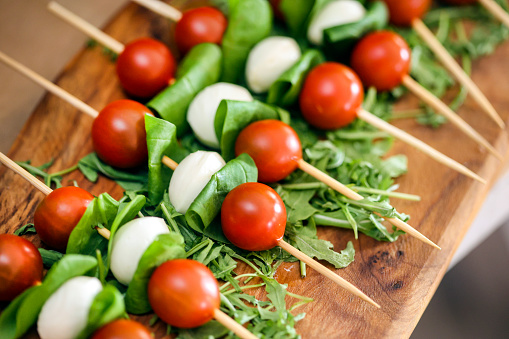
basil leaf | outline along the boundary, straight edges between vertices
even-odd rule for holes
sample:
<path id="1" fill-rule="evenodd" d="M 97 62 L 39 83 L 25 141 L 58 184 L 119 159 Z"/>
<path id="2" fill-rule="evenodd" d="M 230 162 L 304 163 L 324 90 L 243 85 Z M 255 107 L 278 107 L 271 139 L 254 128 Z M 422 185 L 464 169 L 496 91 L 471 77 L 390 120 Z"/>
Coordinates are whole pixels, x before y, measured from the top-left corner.
<path id="1" fill-rule="evenodd" d="M 43 262 L 43 266 L 47 269 L 51 268 L 52 266 L 62 258 L 64 254 L 61 253 L 57 251 L 51 250 L 47 250 L 43 248 L 38 248 L 39 251 L 41 255 Z"/>
<path id="2" fill-rule="evenodd" d="M 27 234 L 35 234 L 37 233 L 33 223 L 29 223 L 21 227 L 14 232 L 15 235 L 21 236 Z"/>
<path id="3" fill-rule="evenodd" d="M 184 216 L 189 226 L 196 231 L 203 233 L 207 231 L 220 211 L 222 203 L 229 192 L 234 188 L 241 184 L 248 182 L 257 182 L 257 169 L 255 164 L 251 157 L 246 154 L 242 154 L 235 159 L 230 161 L 221 169 L 213 175 L 208 183 L 192 203 Z M 220 223 L 218 228 L 216 223 L 212 229 L 214 232 L 206 234 L 214 239 L 224 242 L 228 242 L 222 233 Z"/>
<path id="4" fill-rule="evenodd" d="M 218 107 L 214 123 L 215 131 L 219 141 L 220 139 L 221 154 L 225 161 L 229 161 L 235 157 L 234 146 L 235 148 L 235 141 L 241 131 L 251 123 L 259 120 L 272 119 L 277 119 L 285 122 L 289 122 L 289 112 L 275 106 L 268 105 L 256 100 L 251 102 L 234 101 L 230 100 L 223 100 Z"/>
<path id="5" fill-rule="evenodd" d="M 267 98 L 267 103 L 284 107 L 292 105 L 297 101 L 305 79 L 310 70 L 325 60 L 323 54 L 319 51 L 311 48 L 304 53 L 296 64 L 282 74 L 270 87 Z"/>
<path id="6" fill-rule="evenodd" d="M 230 15 L 227 29 L 223 37 L 222 44 L 223 56 L 221 81 L 236 83 L 244 73 L 246 61 L 250 51 L 257 43 L 268 36 L 272 28 L 272 12 L 268 1 L 264 0 L 243 0 L 234 2 L 230 1 Z"/>
<path id="7" fill-rule="evenodd" d="M 147 115 L 145 117 L 145 125 L 147 136 L 148 160 L 148 194 L 150 205 L 156 205 L 162 200 L 164 192 L 168 188 L 171 177 L 173 171 L 161 162 L 164 155 L 168 156 L 175 161 L 179 162 L 188 155 L 187 151 L 179 147 L 176 136 L 176 127 L 170 122 Z"/>
<path id="8" fill-rule="evenodd" d="M 280 9 L 284 16 L 287 25 L 294 36 L 299 37 L 306 36 L 309 24 L 314 14 L 326 4 L 333 0 L 282 0 L 280 4 Z"/>
<path id="9" fill-rule="evenodd" d="M 97 197 L 90 203 L 81 219 L 71 233 L 67 245 L 66 253 L 82 254 L 95 256 L 97 248 L 103 255 L 103 260 L 106 260 L 108 241 L 98 233 L 95 227 L 103 227 L 110 229 L 113 222 L 118 212 L 119 203 L 108 194 L 104 193 Z"/>
<path id="10" fill-rule="evenodd" d="M 68 280 L 74 277 L 84 275 L 94 275 L 97 265 L 97 260 L 93 257 L 81 255 L 66 255 L 50 269 L 41 285 L 30 288 L 13 300 L 0 316 L 0 332 L 5 339 L 18 338 L 22 336 L 37 320 L 39 314 L 44 304 L 51 295 L 64 283 Z"/>
<path id="11" fill-rule="evenodd" d="M 78 167 L 89 181 L 96 182 L 99 174 L 102 174 L 116 181 L 120 186 L 126 190 L 137 190 L 141 189 L 146 185 L 147 177 L 146 169 L 144 168 L 129 170 L 121 170 L 107 164 L 100 160 L 95 152 L 93 152 L 81 159 L 78 164 Z"/>
<path id="12" fill-rule="evenodd" d="M 142 195 L 136 195 L 133 200 L 126 204 L 122 206 L 120 206 L 119 211 L 114 220 L 111 226 L 110 233 L 110 238 L 108 242 L 107 250 L 106 269 L 106 273 L 109 269 L 111 257 L 111 253 L 113 242 L 114 237 L 118 228 L 135 218 L 144 206 L 146 202 L 146 197 Z"/>
<path id="13" fill-rule="evenodd" d="M 148 298 L 147 289 L 148 283 L 153 272 L 157 267 L 166 261 L 186 257 L 186 253 L 184 249 L 184 239 L 179 235 L 174 232 L 169 234 L 161 234 L 153 241 L 141 257 L 132 280 L 129 285 L 125 297 L 125 303 L 128 312 L 134 314 L 142 314 L 151 311 L 151 307 Z"/>
<path id="14" fill-rule="evenodd" d="M 351 51 L 360 38 L 367 34 L 369 32 L 382 29 L 387 26 L 389 17 L 387 6 L 383 1 L 376 1 L 370 3 L 365 17 L 356 22 L 350 23 L 329 28 L 324 31 L 324 48 L 328 54 L 338 57 L 349 58 Z"/>
<path id="15" fill-rule="evenodd" d="M 122 295 L 113 285 L 106 285 L 95 297 L 92 303 L 88 316 L 87 325 L 78 336 L 77 339 L 83 339 L 87 338 L 95 331 L 99 328 L 125 315 L 125 307 Z"/>
<path id="16" fill-rule="evenodd" d="M 217 82 L 220 78 L 222 54 L 221 50 L 216 44 L 204 43 L 196 46 L 187 54 L 179 66 L 176 77 L 176 82 L 164 90 L 147 103 L 147 106 L 158 114 L 164 119 L 174 124 L 177 129 L 177 135 L 180 137 L 190 128 L 186 118 L 187 109 L 194 98 L 202 89 Z"/>

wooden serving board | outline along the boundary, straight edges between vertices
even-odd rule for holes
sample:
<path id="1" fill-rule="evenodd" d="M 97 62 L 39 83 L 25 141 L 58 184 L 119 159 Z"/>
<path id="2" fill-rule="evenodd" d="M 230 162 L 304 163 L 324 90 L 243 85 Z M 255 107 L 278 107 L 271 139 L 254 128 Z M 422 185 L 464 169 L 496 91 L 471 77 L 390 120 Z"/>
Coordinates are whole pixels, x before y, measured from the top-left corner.
<path id="1" fill-rule="evenodd" d="M 306 312 L 306 317 L 295 326 L 303 338 L 394 338 L 409 337 L 439 284 L 455 251 L 475 216 L 492 184 L 503 168 L 502 164 L 449 124 L 435 130 L 421 126 L 412 120 L 399 121 L 397 125 L 462 163 L 488 180 L 489 185 L 483 185 L 453 171 L 399 142 L 393 147 L 392 154 L 407 154 L 409 162 L 409 173 L 398 179 L 401 191 L 421 195 L 422 202 L 393 201 L 395 208 L 412 216 L 410 223 L 441 247 L 441 252 L 408 236 L 402 236 L 396 243 L 381 243 L 362 235 L 356 242 L 352 232 L 333 228 L 320 228 L 319 236 L 332 242 L 337 249 L 343 249 L 349 240 L 353 240 L 356 251 L 355 263 L 337 273 L 359 287 L 382 306 L 380 310 L 350 295 L 309 268 L 305 279 L 300 278 L 298 264 L 283 264 L 277 272 L 277 280 L 288 285 L 289 291 L 314 298 L 314 302 L 299 308 L 297 312 Z M 55 158 L 50 173 L 72 166 L 81 158 L 93 150 L 90 135 L 92 120 L 53 95 L 47 95 L 36 108 L 9 152 L 10 158 L 20 161 L 30 159 L 35 166 Z M 100 48 L 82 50 L 64 69 L 56 81 L 57 84 L 98 110 L 110 102 L 125 97 L 116 78 L 115 67 L 101 52 Z M 44 196 L 23 179 L 4 167 L 0 167 L 0 233 L 12 233 L 21 226 L 32 221 L 34 210 Z M 104 30 L 123 43 L 144 36 L 151 36 L 171 45 L 171 24 L 159 16 L 130 3 L 110 23 Z M 497 109 L 506 122 L 509 116 L 509 78 L 500 71 L 508 69 L 509 43 L 505 43 L 492 55 L 474 63 L 473 78 Z M 496 147 L 502 154 L 507 154 L 508 142 L 506 132 L 499 129 L 469 98 L 459 113 Z M 122 197 L 122 189 L 111 180 L 101 177 L 97 183 L 90 183 L 77 171 L 65 177 L 65 184 L 75 179 L 80 186 L 95 195 L 106 191 L 116 198 Z M 409 96 L 398 105 L 402 107 L 417 107 L 417 100 Z M 153 328 L 157 338 L 164 337 L 164 325 L 160 322 Z M 28 237 L 38 246 L 43 246 L 37 236 Z M 263 297 L 263 290 L 255 291 L 257 297 Z M 147 324 L 150 316 L 138 318 Z"/>

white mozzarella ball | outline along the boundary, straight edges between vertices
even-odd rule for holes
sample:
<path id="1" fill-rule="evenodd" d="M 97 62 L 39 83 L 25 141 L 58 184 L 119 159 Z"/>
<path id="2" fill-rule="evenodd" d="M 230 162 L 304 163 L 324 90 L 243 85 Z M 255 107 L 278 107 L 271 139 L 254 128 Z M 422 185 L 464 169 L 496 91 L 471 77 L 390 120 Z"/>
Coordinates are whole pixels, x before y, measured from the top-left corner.
<path id="1" fill-rule="evenodd" d="M 301 56 L 301 51 L 296 41 L 292 38 L 279 36 L 273 36 L 265 39 L 258 43 L 251 51 L 247 60 L 246 73 L 246 78 L 248 86 L 254 93 L 262 93 L 268 91 L 270 87 L 281 75 L 295 64 Z"/>
<path id="2" fill-rule="evenodd" d="M 170 233 L 168 227 L 162 218 L 154 217 L 144 217 L 130 221 L 121 227 L 119 229 L 114 236 L 112 246 L 110 266 L 113 274 L 118 281 L 127 286 L 131 281 L 137 268 L 139 262 L 143 254 L 158 235 Z"/>
<path id="3" fill-rule="evenodd" d="M 185 214 L 191 204 L 211 179 L 212 175 L 218 171 L 226 164 L 222 157 L 216 152 L 197 151 L 189 155 L 178 165 L 171 178 L 169 186 L 169 195 L 170 201 L 179 213 Z"/>
<path id="4" fill-rule="evenodd" d="M 37 323 L 37 328 L 39 335 L 42 339 L 71 339 L 76 337 L 86 326 L 91 305 L 95 297 L 103 288 L 101 283 L 98 278 L 92 277 L 81 276 L 70 279 L 66 282 L 50 296 L 43 306 L 39 315 Z"/>
<path id="5" fill-rule="evenodd" d="M 309 41 L 316 45 L 321 45 L 323 42 L 323 31 L 328 28 L 350 23 L 359 21 L 365 16 L 366 11 L 362 4 L 355 0 L 337 0 L 329 3 L 314 15 L 309 26 L 307 35 Z"/>
<path id="6" fill-rule="evenodd" d="M 193 100 L 190 105 L 187 114 L 187 119 L 195 135 L 201 143 L 207 146 L 218 149 L 219 147 L 219 142 L 216 135 L 214 127 L 214 121 L 217 109 L 222 100 L 252 101 L 253 99 L 249 91 L 242 87 L 234 84 L 226 83 L 217 83 L 203 89 Z"/>

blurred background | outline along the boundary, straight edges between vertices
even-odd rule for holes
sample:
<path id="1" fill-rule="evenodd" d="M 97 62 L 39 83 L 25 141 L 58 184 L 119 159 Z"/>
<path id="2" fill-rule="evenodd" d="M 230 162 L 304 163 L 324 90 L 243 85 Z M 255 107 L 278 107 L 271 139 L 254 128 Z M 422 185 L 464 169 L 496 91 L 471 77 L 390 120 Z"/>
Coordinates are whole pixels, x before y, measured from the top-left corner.
<path id="1" fill-rule="evenodd" d="M 436 338 L 509 338 L 509 225 L 506 221 L 509 217 L 509 174 L 499 180 L 457 252 L 449 270 L 413 334 L 413 339 Z M 55 17 L 46 10 L 47 0 L 0 0 L 0 50 L 49 79 L 55 79 L 64 67 L 84 45 L 89 38 Z M 45 93 L 40 87 L 0 63 L 0 151 L 7 153 L 27 119 Z M 96 26 L 102 27 L 126 4 L 128 0 L 89 0 L 85 1 L 59 0 L 61 4 L 83 17 Z"/>

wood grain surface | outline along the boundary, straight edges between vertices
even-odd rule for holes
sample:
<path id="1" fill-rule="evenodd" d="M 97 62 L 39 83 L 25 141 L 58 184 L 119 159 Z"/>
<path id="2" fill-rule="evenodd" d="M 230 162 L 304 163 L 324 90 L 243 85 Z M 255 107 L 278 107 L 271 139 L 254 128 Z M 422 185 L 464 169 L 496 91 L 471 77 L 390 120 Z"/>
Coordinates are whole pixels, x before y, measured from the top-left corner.
<path id="1" fill-rule="evenodd" d="M 491 185 L 500 173 L 504 165 L 449 124 L 435 130 L 419 125 L 413 120 L 398 121 L 397 126 L 422 139 L 489 180 L 488 186 L 478 183 L 449 169 L 401 143 L 396 142 L 391 153 L 408 155 L 410 172 L 397 180 L 401 191 L 421 195 L 422 202 L 392 201 L 399 211 L 412 215 L 410 223 L 442 248 L 441 252 L 408 236 L 402 236 L 396 243 L 381 243 L 362 235 L 356 242 L 351 231 L 332 228 L 321 228 L 318 236 L 332 242 L 337 249 L 343 249 L 349 240 L 353 240 L 356 251 L 355 263 L 336 272 L 356 285 L 382 306 L 377 309 L 344 291 L 309 268 L 305 279 L 300 278 L 298 264 L 283 264 L 275 275 L 279 282 L 288 284 L 288 291 L 314 298 L 314 302 L 301 307 L 297 311 L 307 313 L 307 317 L 296 325 L 297 331 L 305 338 L 394 338 L 409 337 L 439 284 L 455 251 L 481 205 Z M 19 161 L 30 159 L 35 166 L 54 159 L 50 173 L 73 166 L 80 158 L 93 151 L 90 134 L 92 119 L 51 95 L 47 95 L 38 106 L 11 148 L 8 156 Z M 57 81 L 58 85 L 99 110 L 111 101 L 126 97 L 116 78 L 114 64 L 97 48 L 82 50 L 65 68 Z M 32 221 L 34 210 L 44 196 L 24 180 L 2 166 L 0 172 L 0 233 L 12 233 L 21 226 Z M 509 79 L 507 75 L 509 52 L 509 43 L 504 43 L 493 55 L 474 62 L 473 79 L 487 95 L 506 122 L 509 116 Z M 131 3 L 117 15 L 104 30 L 123 43 L 144 36 L 151 36 L 171 45 L 171 24 L 158 16 Z M 507 134 L 481 112 L 473 100 L 469 98 L 459 113 L 507 158 L 508 142 Z M 95 195 L 106 191 L 116 198 L 122 197 L 122 189 L 112 181 L 102 177 L 95 183 L 90 183 L 77 171 L 65 177 L 64 185 L 76 180 L 80 186 Z M 398 104 L 399 108 L 416 107 L 418 103 L 414 97 L 409 96 Z M 164 336 L 164 325 L 160 321 L 153 328 L 158 339 Z M 43 246 L 37 236 L 27 237 L 38 246 Z M 263 290 L 253 292 L 259 297 L 263 297 Z M 150 315 L 138 318 L 148 323 Z M 244 266 L 239 271 L 248 271 Z"/>

